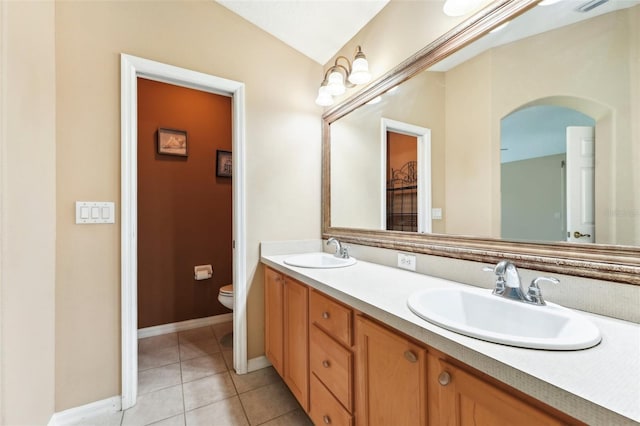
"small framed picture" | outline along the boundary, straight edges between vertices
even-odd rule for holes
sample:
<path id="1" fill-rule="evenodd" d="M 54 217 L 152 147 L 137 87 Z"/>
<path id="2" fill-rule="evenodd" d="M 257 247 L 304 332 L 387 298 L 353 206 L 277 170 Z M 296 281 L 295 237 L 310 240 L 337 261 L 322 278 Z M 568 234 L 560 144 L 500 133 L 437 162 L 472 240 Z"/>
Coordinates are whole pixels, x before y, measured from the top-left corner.
<path id="1" fill-rule="evenodd" d="M 217 150 L 216 171 L 216 176 L 221 177 L 232 177 L 232 153 L 228 151 Z"/>
<path id="2" fill-rule="evenodd" d="M 181 156 L 188 156 L 187 132 L 182 130 L 178 130 L 163 128 L 159 128 L 158 133 L 157 146 L 158 154 Z"/>

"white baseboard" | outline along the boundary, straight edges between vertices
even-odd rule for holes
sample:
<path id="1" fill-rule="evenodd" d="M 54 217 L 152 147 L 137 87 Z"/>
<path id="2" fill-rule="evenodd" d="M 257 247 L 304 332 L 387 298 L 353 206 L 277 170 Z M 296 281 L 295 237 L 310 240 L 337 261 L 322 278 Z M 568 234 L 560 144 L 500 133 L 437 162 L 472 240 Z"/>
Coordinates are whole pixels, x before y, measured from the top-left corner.
<path id="1" fill-rule="evenodd" d="M 97 416 L 117 412 L 121 410 L 121 396 L 115 396 L 103 400 L 97 401 L 81 406 L 65 410 L 54 414 L 50 420 L 47 426 L 63 426 L 68 425 Z"/>
<path id="2" fill-rule="evenodd" d="M 247 368 L 248 372 L 250 372 L 254 371 L 268 367 L 272 365 L 268 359 L 264 356 L 258 356 L 260 357 L 253 358 L 248 360 Z"/>
<path id="3" fill-rule="evenodd" d="M 183 331 L 195 328 L 232 321 L 233 319 L 233 312 L 219 315 L 202 318 L 193 319 L 180 322 L 155 326 L 144 328 L 138 330 L 138 339 L 166 334 L 170 333 Z"/>

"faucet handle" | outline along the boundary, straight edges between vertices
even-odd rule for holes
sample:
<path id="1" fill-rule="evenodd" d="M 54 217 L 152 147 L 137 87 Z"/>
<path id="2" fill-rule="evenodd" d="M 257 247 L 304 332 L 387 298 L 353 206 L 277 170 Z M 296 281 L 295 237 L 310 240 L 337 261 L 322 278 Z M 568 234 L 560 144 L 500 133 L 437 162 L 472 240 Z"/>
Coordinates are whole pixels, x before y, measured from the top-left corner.
<path id="1" fill-rule="evenodd" d="M 558 284 L 561 282 L 557 279 L 552 277 L 536 277 L 531 283 L 527 291 L 527 295 L 531 303 L 538 305 L 547 305 L 542 296 L 541 291 L 539 286 L 539 282 L 546 281 L 554 284 Z"/>
<path id="2" fill-rule="evenodd" d="M 498 277 L 496 281 L 494 291 L 493 289 L 493 294 L 502 295 L 505 291 L 505 286 L 506 280 L 505 282 L 504 272 L 497 270 L 497 267 L 492 267 L 486 266 L 482 268 L 482 271 L 495 273 Z"/>

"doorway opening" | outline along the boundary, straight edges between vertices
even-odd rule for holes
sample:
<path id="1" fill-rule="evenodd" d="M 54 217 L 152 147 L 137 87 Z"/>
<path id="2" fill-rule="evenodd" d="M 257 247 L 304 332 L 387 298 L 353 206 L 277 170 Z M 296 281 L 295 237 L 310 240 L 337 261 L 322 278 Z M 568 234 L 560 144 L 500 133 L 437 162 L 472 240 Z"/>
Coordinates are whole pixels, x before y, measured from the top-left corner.
<path id="1" fill-rule="evenodd" d="M 431 133 L 430 129 L 403 122 L 381 118 L 381 205 L 380 230 L 397 230 L 411 232 L 430 233 L 432 229 L 431 194 Z"/>
<path id="2" fill-rule="evenodd" d="M 137 341 L 138 337 L 137 292 L 137 262 L 138 236 L 137 207 L 138 203 L 137 182 L 137 146 L 138 142 L 137 93 L 138 77 L 230 97 L 232 106 L 232 144 L 233 264 L 234 302 L 233 319 L 233 364 L 237 374 L 247 373 L 246 274 L 246 228 L 245 175 L 244 84 L 202 73 L 121 53 L 121 282 L 122 410 L 135 406 L 137 395 Z"/>
<path id="3" fill-rule="evenodd" d="M 580 242 L 593 242 L 595 228 L 594 201 L 594 164 L 595 156 L 593 130 L 596 124 L 596 119 L 574 109 L 557 105 L 536 104 L 518 110 L 501 119 L 501 237 L 505 239 L 532 241 L 576 241 L 572 234 L 579 229 L 587 238 L 580 238 Z M 584 162 L 580 165 L 578 151 L 589 150 L 591 164 L 588 168 Z M 578 127 L 589 134 L 590 138 L 575 138 Z"/>

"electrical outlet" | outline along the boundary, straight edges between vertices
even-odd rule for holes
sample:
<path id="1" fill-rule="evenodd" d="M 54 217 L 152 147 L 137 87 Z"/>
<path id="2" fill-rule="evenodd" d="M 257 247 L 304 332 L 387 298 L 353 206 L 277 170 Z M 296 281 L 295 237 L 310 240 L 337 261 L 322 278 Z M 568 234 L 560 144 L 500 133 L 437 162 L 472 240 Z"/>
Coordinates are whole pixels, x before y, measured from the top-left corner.
<path id="1" fill-rule="evenodd" d="M 416 256 L 414 255 L 406 254 L 402 253 L 398 253 L 398 258 L 397 256 L 398 262 L 397 261 L 398 267 L 409 270 L 414 271 L 416 270 Z"/>

